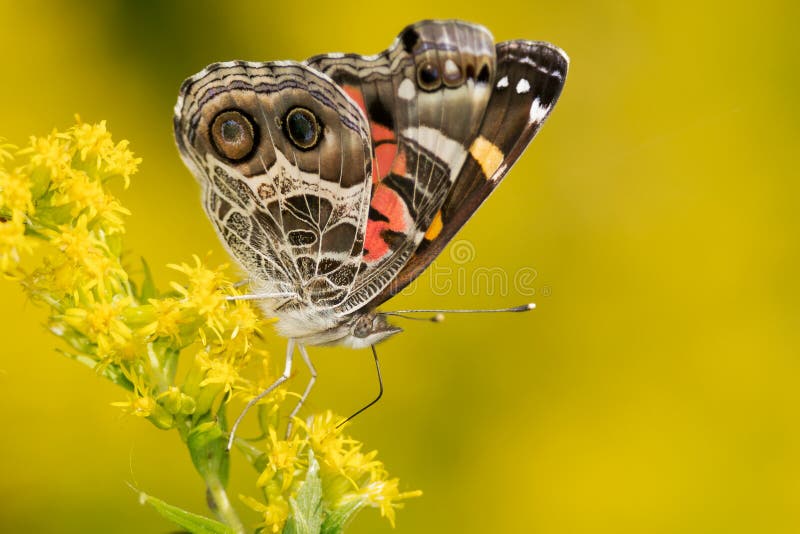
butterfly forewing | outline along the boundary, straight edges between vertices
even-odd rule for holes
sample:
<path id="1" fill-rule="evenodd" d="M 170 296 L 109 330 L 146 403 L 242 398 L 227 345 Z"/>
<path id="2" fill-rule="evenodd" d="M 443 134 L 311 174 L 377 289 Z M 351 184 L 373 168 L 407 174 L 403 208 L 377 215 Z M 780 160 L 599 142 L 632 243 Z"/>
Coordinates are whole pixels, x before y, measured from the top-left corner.
<path id="1" fill-rule="evenodd" d="M 491 34 L 482 27 L 458 21 L 424 21 L 405 28 L 391 48 L 373 57 L 331 55 L 314 57 L 306 63 L 332 77 L 363 109 L 369 120 L 375 161 L 374 185 L 365 235 L 364 262 L 352 294 L 338 311 L 346 313 L 362 307 L 395 278 L 419 244 L 445 200 L 468 156 L 468 148 L 475 138 L 490 96 L 495 67 L 495 48 Z"/>
<path id="2" fill-rule="evenodd" d="M 404 288 L 428 266 L 497 186 L 531 141 L 554 106 L 562 90 L 567 73 L 568 59 L 561 50 L 547 43 L 524 41 L 509 41 L 497 44 L 497 69 L 490 98 L 478 134 L 469 146 L 469 155 L 437 216 L 436 223 L 430 227 L 416 251 L 395 279 L 370 303 L 370 307 L 377 306 Z"/>

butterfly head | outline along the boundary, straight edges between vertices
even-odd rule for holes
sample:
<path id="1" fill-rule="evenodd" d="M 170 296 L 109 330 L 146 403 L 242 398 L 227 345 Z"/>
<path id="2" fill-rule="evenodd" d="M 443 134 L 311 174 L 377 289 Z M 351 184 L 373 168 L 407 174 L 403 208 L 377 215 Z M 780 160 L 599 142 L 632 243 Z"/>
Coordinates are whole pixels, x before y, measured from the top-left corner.
<path id="1" fill-rule="evenodd" d="M 382 314 L 374 312 L 370 312 L 359 316 L 353 321 L 350 335 L 342 343 L 357 348 L 370 346 L 384 340 L 393 335 L 402 331 L 402 329 L 389 323 L 386 316 Z"/>
<path id="2" fill-rule="evenodd" d="M 311 312 L 305 307 L 284 306 L 268 311 L 269 315 L 277 317 L 276 329 L 280 335 L 293 339 L 305 345 L 341 345 L 353 348 L 365 348 L 378 343 L 402 331 L 402 329 L 389 323 L 387 315 L 376 311 L 361 312 L 342 316 L 338 316 L 330 312 Z"/>

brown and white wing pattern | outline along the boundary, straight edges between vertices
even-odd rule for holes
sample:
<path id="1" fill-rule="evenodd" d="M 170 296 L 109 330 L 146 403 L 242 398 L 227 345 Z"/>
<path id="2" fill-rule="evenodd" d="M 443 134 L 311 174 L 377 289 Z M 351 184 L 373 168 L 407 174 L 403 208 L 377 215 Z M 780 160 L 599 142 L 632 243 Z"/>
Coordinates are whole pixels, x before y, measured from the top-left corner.
<path id="1" fill-rule="evenodd" d="M 349 295 L 360 266 L 372 185 L 371 174 L 372 158 L 368 124 L 361 109 L 326 76 L 302 64 L 289 62 L 260 63 L 228 62 L 211 65 L 183 83 L 175 112 L 175 133 L 181 155 L 202 185 L 205 210 L 225 245 L 251 277 L 251 286 L 259 293 L 290 293 L 294 297 L 274 303 L 276 307 L 305 307 L 323 312 L 342 303 Z"/>
<path id="2" fill-rule="evenodd" d="M 481 26 L 455 20 L 425 21 L 406 27 L 390 47 L 377 55 L 327 54 L 303 62 L 215 63 L 184 82 L 175 111 L 175 133 L 182 157 L 203 186 L 205 208 L 226 247 L 248 273 L 255 293 L 292 295 L 264 305 L 267 310 L 292 313 L 313 332 L 343 324 L 351 317 L 374 309 L 420 275 L 496 187 L 523 152 L 555 105 L 565 82 L 568 60 L 561 50 L 544 42 L 512 41 L 495 44 L 490 33 Z"/>
<path id="3" fill-rule="evenodd" d="M 497 47 L 497 69 L 490 98 L 477 135 L 468 147 L 469 155 L 436 217 L 419 246 L 398 275 L 369 305 L 374 308 L 407 286 L 438 256 L 451 239 L 495 189 L 535 136 L 557 102 L 566 80 L 569 60 L 564 52 L 549 43 L 518 40 L 499 43 Z"/>
<path id="4" fill-rule="evenodd" d="M 433 222 L 468 157 L 468 148 L 477 135 L 491 93 L 495 70 L 495 46 L 491 34 L 483 27 L 460 21 L 422 21 L 404 29 L 391 47 L 376 56 L 332 54 L 311 58 L 305 63 L 331 77 L 363 110 L 369 121 L 375 164 L 370 212 L 365 231 L 363 265 L 350 296 L 337 310 L 345 314 L 363 307 L 392 282 L 420 244 L 426 231 Z"/>

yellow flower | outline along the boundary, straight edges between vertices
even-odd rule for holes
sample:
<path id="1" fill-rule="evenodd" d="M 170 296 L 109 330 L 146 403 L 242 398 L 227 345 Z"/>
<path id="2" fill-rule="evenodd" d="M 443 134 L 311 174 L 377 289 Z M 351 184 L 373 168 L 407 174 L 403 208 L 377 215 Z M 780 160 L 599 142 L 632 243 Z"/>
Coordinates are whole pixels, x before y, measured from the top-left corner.
<path id="1" fill-rule="evenodd" d="M 104 156 L 106 164 L 106 172 L 110 175 L 119 175 L 123 177 L 125 189 L 129 186 L 131 175 L 137 172 L 139 163 L 141 163 L 141 158 L 137 158 L 127 148 L 130 143 L 126 140 L 122 140 L 116 146 L 114 150 Z"/>
<path id="2" fill-rule="evenodd" d="M 329 410 L 311 418 L 308 423 L 300 421 L 300 425 L 306 432 L 308 441 L 315 452 L 320 462 L 345 475 L 347 445 L 353 441 L 345 439 L 341 433 L 341 429 L 337 428 L 338 418 Z"/>
<path id="3" fill-rule="evenodd" d="M 268 447 L 267 457 L 268 461 L 267 467 L 263 470 L 256 483 L 257 487 L 264 487 L 277 475 L 281 475 L 281 482 L 280 491 L 285 492 L 291 485 L 294 479 L 296 469 L 301 463 L 298 457 L 298 453 L 302 451 L 303 441 L 297 438 L 286 440 L 282 440 L 277 437 L 277 432 L 273 427 L 269 428 Z"/>
<path id="4" fill-rule="evenodd" d="M 30 187 L 31 187 L 30 179 L 22 173 L 15 171 L 10 173 L 0 168 L 0 210 L 17 211 L 32 214 L 34 209 Z"/>
<path id="5" fill-rule="evenodd" d="M 76 279 L 84 278 L 83 289 L 89 289 L 98 285 L 104 287 L 107 280 L 113 276 L 126 279 L 127 275 L 109 249 L 107 244 L 96 235 L 88 229 L 88 220 L 87 216 L 81 216 L 72 224 L 61 225 L 57 231 L 49 231 L 45 232 L 54 246 L 62 253 L 61 257 L 64 262 L 72 266 L 78 275 L 84 274 Z"/>
<path id="6" fill-rule="evenodd" d="M 97 166 L 100 166 L 102 156 L 109 152 L 109 147 L 113 149 L 113 142 L 111 139 L 111 135 L 107 130 L 105 119 L 97 124 L 82 123 L 79 117 L 76 117 L 78 124 L 72 128 L 72 132 L 76 140 L 76 146 L 82 160 L 87 160 L 91 155 L 97 157 Z"/>
<path id="7" fill-rule="evenodd" d="M 118 175 L 123 177 L 127 189 L 130 176 L 136 172 L 141 159 L 135 157 L 128 149 L 129 142 L 124 140 L 114 145 L 111 135 L 107 130 L 105 121 L 95 124 L 82 123 L 79 117 L 75 117 L 79 123 L 69 131 L 74 137 L 77 151 L 82 161 L 87 161 L 95 164 L 96 168 L 103 174 L 103 178 Z"/>
<path id="8" fill-rule="evenodd" d="M 151 299 L 147 302 L 152 308 L 152 314 L 156 319 L 140 329 L 138 333 L 144 338 L 159 337 L 166 337 L 171 338 L 179 344 L 181 327 L 186 320 L 183 310 L 183 304 L 177 300 L 172 298 L 162 298 L 160 299 Z"/>
<path id="9" fill-rule="evenodd" d="M 355 501 L 361 501 L 370 506 L 379 508 L 382 516 L 387 518 L 393 527 L 395 526 L 395 510 L 402 507 L 404 504 L 398 501 L 421 496 L 422 492 L 418 490 L 406 492 L 401 492 L 398 490 L 399 480 L 396 478 L 389 480 L 378 479 L 369 483 L 353 494 L 345 496 L 340 503 L 344 504 Z"/>
<path id="10" fill-rule="evenodd" d="M 88 293 L 86 299 L 80 306 L 67 309 L 61 319 L 67 324 L 84 335 L 90 340 L 97 343 L 98 358 L 102 360 L 111 357 L 120 357 L 124 356 L 132 338 L 133 333 L 123 319 L 124 312 L 132 303 L 132 298 L 128 296 L 115 298 L 110 301 L 96 300 L 92 293 Z"/>
<path id="11" fill-rule="evenodd" d="M 69 206 L 71 216 L 76 217 L 85 212 L 89 220 L 99 219 L 105 229 L 115 233 L 123 233 L 124 225 L 121 215 L 130 215 L 130 211 L 123 207 L 116 198 L 106 192 L 101 183 L 89 176 L 85 171 L 70 169 L 66 174 L 66 178 L 60 182 L 51 200 L 53 206 Z"/>
<path id="12" fill-rule="evenodd" d="M 120 401 L 111 403 L 112 406 L 123 408 L 125 412 L 139 417 L 149 417 L 153 412 L 157 404 L 156 400 L 149 396 L 143 396 L 131 395 L 128 401 Z"/>
<path id="13" fill-rule="evenodd" d="M 229 350 L 239 351 L 246 354 L 250 349 L 253 336 L 260 333 L 259 325 L 262 320 L 257 312 L 249 302 L 240 300 L 233 303 L 227 310 L 225 314 L 225 321 L 232 329 L 230 337 L 230 346 Z"/>
<path id="14" fill-rule="evenodd" d="M 0 271 L 8 275 L 11 271 L 20 261 L 20 251 L 31 252 L 33 243 L 29 238 L 25 236 L 25 218 L 22 212 L 15 211 L 11 219 L 7 220 L 0 219 Z"/>
<path id="15" fill-rule="evenodd" d="M 70 169 L 65 173 L 65 177 L 57 186 L 56 191 L 52 198 L 52 204 L 56 206 L 65 205 L 72 205 L 71 214 L 76 217 L 86 208 L 92 208 L 105 197 L 105 192 L 101 184 L 88 176 L 87 172 L 80 170 Z"/>
<path id="16" fill-rule="evenodd" d="M 200 316 L 204 318 L 210 328 L 220 337 L 224 328 L 227 305 L 226 296 L 222 291 L 223 287 L 231 286 L 225 278 L 223 272 L 228 266 L 224 265 L 214 270 L 205 267 L 197 256 L 194 256 L 195 266 L 184 263 L 179 265 L 173 264 L 167 266 L 185 274 L 189 280 L 188 288 L 172 281 L 171 286 L 182 296 L 187 306 L 195 309 Z"/>
<path id="17" fill-rule="evenodd" d="M 50 177 L 53 182 L 57 184 L 60 180 L 68 171 L 72 158 L 72 152 L 69 145 L 70 137 L 68 134 L 59 133 L 55 130 L 50 134 L 43 137 L 32 136 L 29 143 L 29 147 L 19 151 L 19 155 L 28 155 L 31 171 L 38 167 L 44 168 L 50 173 Z"/>
<path id="18" fill-rule="evenodd" d="M 289 516 L 289 505 L 287 501 L 279 495 L 272 496 L 269 500 L 269 504 L 265 504 L 253 498 L 243 495 L 239 495 L 242 502 L 252 509 L 262 514 L 264 520 L 258 525 L 263 527 L 267 532 L 278 533 L 282 530 Z"/>
<path id="19" fill-rule="evenodd" d="M 206 352 L 201 352 L 198 359 L 201 370 L 205 372 L 205 377 L 200 383 L 201 388 L 211 385 L 221 385 L 223 390 L 227 393 L 233 389 L 233 385 L 241 380 L 239 373 L 238 367 L 226 358 L 211 358 Z"/>
<path id="20" fill-rule="evenodd" d="M 13 153 L 17 150 L 16 146 L 12 144 L 6 143 L 4 138 L 0 138 L 0 164 L 4 163 L 7 160 L 13 159 Z"/>
<path id="21" fill-rule="evenodd" d="M 124 408 L 126 412 L 141 417 L 147 417 L 151 416 L 157 406 L 157 402 L 145 382 L 144 378 L 123 369 L 123 374 L 130 380 L 134 387 L 134 390 L 128 401 L 113 402 L 111 405 Z"/>

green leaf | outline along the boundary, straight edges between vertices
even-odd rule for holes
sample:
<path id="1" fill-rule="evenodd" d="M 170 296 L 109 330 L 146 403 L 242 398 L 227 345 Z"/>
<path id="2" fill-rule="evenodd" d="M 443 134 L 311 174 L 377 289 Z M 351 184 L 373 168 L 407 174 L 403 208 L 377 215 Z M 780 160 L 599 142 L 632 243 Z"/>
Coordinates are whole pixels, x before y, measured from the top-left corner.
<path id="1" fill-rule="evenodd" d="M 129 391 L 134 391 L 134 386 L 126 376 L 121 371 L 116 365 L 108 365 L 102 370 L 100 374 L 107 379 Z M 74 354 L 59 348 L 55 351 L 94 370 L 97 368 L 97 361 L 90 357 L 80 354 Z"/>
<path id="2" fill-rule="evenodd" d="M 365 504 L 365 500 L 354 500 L 331 511 L 326 517 L 321 529 L 321 534 L 341 534 L 350 522 L 360 510 L 364 508 Z"/>
<path id="3" fill-rule="evenodd" d="M 296 498 L 290 498 L 291 513 L 282 534 L 317 534 L 321 532 L 324 509 L 322 503 L 322 486 L 319 471 L 319 465 L 314 456 L 313 451 L 309 450 L 309 465 L 306 477 L 297 494 Z"/>
<path id="4" fill-rule="evenodd" d="M 214 420 L 196 425 L 188 434 L 187 443 L 194 466 L 206 482 L 217 480 L 224 488 L 227 484 L 229 469 L 229 454 L 226 449 L 227 441 L 219 425 Z"/>
<path id="5" fill-rule="evenodd" d="M 160 339 L 153 343 L 154 349 L 159 356 L 162 365 L 163 373 L 169 383 L 174 383 L 179 359 L 180 351 L 171 345 L 171 341 L 168 339 Z"/>
<path id="6" fill-rule="evenodd" d="M 30 174 L 31 184 L 31 195 L 33 199 L 38 200 L 46 193 L 51 183 L 50 176 L 50 172 L 44 169 L 37 168 Z"/>
<path id="7" fill-rule="evenodd" d="M 227 526 L 214 520 L 184 510 L 141 492 L 140 495 L 140 502 L 149 504 L 155 508 L 157 512 L 165 518 L 184 529 L 194 534 L 234 534 L 234 531 Z"/>
<path id="8" fill-rule="evenodd" d="M 153 279 L 152 273 L 145 259 L 142 256 L 141 260 L 144 278 L 141 283 L 141 287 L 138 299 L 140 302 L 145 303 L 150 299 L 158 296 L 158 292 Z"/>

